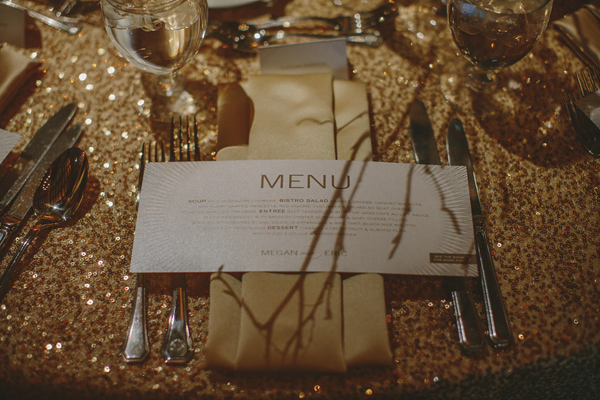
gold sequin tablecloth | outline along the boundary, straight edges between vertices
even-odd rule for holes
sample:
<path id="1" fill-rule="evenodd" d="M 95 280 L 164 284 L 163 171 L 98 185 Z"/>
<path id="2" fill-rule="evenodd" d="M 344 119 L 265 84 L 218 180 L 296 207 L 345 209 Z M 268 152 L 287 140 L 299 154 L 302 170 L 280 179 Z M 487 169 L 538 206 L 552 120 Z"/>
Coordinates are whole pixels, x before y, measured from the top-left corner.
<path id="1" fill-rule="evenodd" d="M 29 20 L 29 47 L 17 50 L 42 62 L 42 67 L 0 117 L 0 127 L 30 137 L 56 109 L 71 101 L 80 105 L 75 120 L 86 127 L 79 145 L 91 158 L 88 191 L 77 219 L 51 232 L 29 252 L 15 285 L 0 304 L 0 399 L 118 399 L 227 398 L 236 399 L 371 398 L 440 399 L 600 399 L 600 162 L 588 155 L 577 141 L 563 105 L 563 94 L 575 87 L 575 73 L 584 67 L 550 27 L 529 57 L 498 75 L 503 89 L 478 96 L 459 86 L 464 63 L 452 41 L 444 16 L 439 14 L 432 1 L 400 0 L 400 16 L 384 31 L 385 45 L 376 49 L 348 45 L 348 55 L 354 79 L 368 83 L 376 161 L 413 163 L 406 113 L 415 98 L 422 99 L 429 110 L 442 158 L 446 157 L 444 140 L 447 123 L 456 115 L 462 119 L 472 148 L 493 254 L 514 335 L 514 346 L 499 352 L 488 346 L 477 355 L 466 355 L 459 349 L 452 305 L 438 277 L 385 276 L 388 323 L 395 363 L 393 368 L 361 368 L 342 375 L 308 374 L 241 374 L 207 369 L 204 362 L 209 310 L 207 275 L 188 274 L 189 315 L 195 347 L 194 359 L 185 367 L 164 365 L 159 354 L 166 328 L 171 298 L 168 276 L 152 275 L 149 280 L 149 333 L 153 355 L 143 365 L 126 365 L 119 353 L 129 318 L 134 275 L 128 272 L 136 219 L 135 202 L 141 143 L 168 137 L 169 123 L 152 118 L 160 108 L 146 92 L 144 76 L 117 54 L 104 31 L 98 9 L 88 10 L 82 32 L 74 37 Z M 199 54 L 187 68 L 190 89 L 204 103 L 197 115 L 202 133 L 202 151 L 209 157 L 216 143 L 216 84 L 236 81 L 258 71 L 258 58 L 236 54 L 207 38 Z M 291 15 L 336 15 L 341 9 L 329 0 L 296 0 L 271 7 L 256 4 L 231 10 L 214 10 L 212 17 L 237 18 L 284 13 Z M 46 4 L 20 1 L 44 11 Z M 480 291 L 473 281 L 475 295 L 481 307 Z"/>

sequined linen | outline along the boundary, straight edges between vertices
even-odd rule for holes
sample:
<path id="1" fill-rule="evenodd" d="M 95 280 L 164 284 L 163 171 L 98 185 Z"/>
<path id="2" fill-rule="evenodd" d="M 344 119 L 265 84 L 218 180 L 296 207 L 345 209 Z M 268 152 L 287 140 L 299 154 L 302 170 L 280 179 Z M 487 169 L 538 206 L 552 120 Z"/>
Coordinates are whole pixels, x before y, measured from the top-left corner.
<path id="1" fill-rule="evenodd" d="M 188 303 L 196 356 L 186 367 L 165 366 L 159 355 L 170 308 L 170 281 L 165 274 L 149 277 L 149 334 L 153 353 L 146 363 L 136 366 L 126 364 L 119 355 L 128 322 L 134 275 L 128 272 L 136 219 L 135 201 L 141 143 L 168 137 L 169 122 L 155 118 L 161 108 L 145 90 L 148 84 L 143 74 L 118 55 L 103 28 L 99 9 L 93 7 L 81 17 L 86 21 L 82 32 L 74 37 L 30 20 L 28 48 L 17 50 L 43 63 L 43 67 L 0 116 L 0 127 L 30 137 L 57 108 L 74 101 L 80 108 L 74 120 L 86 127 L 79 145 L 90 157 L 88 192 L 76 219 L 49 234 L 30 250 L 14 287 L 0 304 L 0 399 L 151 399 L 192 398 L 272 399 L 387 398 L 590 399 L 600 395 L 600 279 L 600 162 L 590 157 L 578 142 L 563 105 L 563 94 L 575 88 L 575 73 L 584 67 L 550 27 L 527 58 L 498 74 L 501 89 L 488 94 L 475 94 L 463 88 L 460 81 L 465 62 L 453 43 L 445 18 L 434 1 L 399 0 L 400 16 L 383 33 L 386 43 L 378 49 L 348 45 L 348 55 L 354 79 L 367 83 L 376 161 L 413 163 L 407 116 L 411 102 L 418 96 L 428 107 L 442 159 L 446 159 L 445 132 L 451 117 L 462 118 L 472 150 L 495 263 L 515 337 L 513 348 L 496 352 L 488 346 L 478 355 L 466 355 L 458 347 L 452 305 L 439 277 L 385 276 L 388 323 L 395 360 L 395 367 L 352 370 L 343 375 L 309 374 L 237 374 L 205 369 L 204 357 L 209 311 L 207 274 L 188 274 Z M 217 40 L 206 39 L 198 56 L 185 68 L 191 90 L 203 103 L 198 115 L 204 157 L 211 157 L 216 141 L 216 84 L 237 81 L 258 70 L 258 58 L 226 51 Z M 279 1 L 273 9 L 258 3 L 229 10 L 211 10 L 211 18 L 229 19 L 285 14 L 290 15 L 335 15 L 344 12 L 330 0 Z M 574 2 L 556 2 L 553 19 L 573 7 Z M 48 4 L 18 0 L 43 12 Z M 473 281 L 472 286 L 481 309 L 480 291 Z M 367 0 L 353 3 L 370 8 Z"/>

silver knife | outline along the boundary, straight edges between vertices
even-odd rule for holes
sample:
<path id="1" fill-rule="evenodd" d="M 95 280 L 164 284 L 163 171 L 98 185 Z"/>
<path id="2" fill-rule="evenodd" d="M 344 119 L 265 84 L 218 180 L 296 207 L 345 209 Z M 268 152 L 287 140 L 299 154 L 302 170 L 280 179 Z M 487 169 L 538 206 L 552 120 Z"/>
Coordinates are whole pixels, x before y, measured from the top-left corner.
<path id="1" fill-rule="evenodd" d="M 477 259 L 488 325 L 489 337 L 497 348 L 506 348 L 512 343 L 512 332 L 498 282 L 485 231 L 485 220 L 479 198 L 477 186 L 468 144 L 461 121 L 455 118 L 449 124 L 447 136 L 447 142 L 448 158 L 451 165 L 465 165 L 467 169 L 476 246 L 478 255 Z"/>
<path id="2" fill-rule="evenodd" d="M 77 111 L 77 106 L 74 104 L 69 104 L 54 114 L 36 133 L 23 150 L 19 157 L 5 175 L 0 182 L 0 216 L 6 211 L 48 150 L 69 123 Z M 45 171 L 46 168 L 42 168 L 42 175 Z"/>
<path id="3" fill-rule="evenodd" d="M 9 242 L 11 237 L 21 224 L 23 220 L 27 215 L 32 205 L 33 196 L 37 188 L 47 169 L 55 158 L 74 145 L 80 136 L 83 129 L 81 125 L 77 124 L 62 133 L 54 142 L 39 162 L 37 166 L 30 176 L 26 183 L 20 191 L 10 207 L 1 218 L 0 223 L 0 258 Z"/>
<path id="4" fill-rule="evenodd" d="M 483 347 L 484 341 L 484 337 L 479 319 L 471 297 L 466 288 L 463 278 L 455 277 L 446 277 L 444 282 L 446 287 L 450 290 L 454 306 L 459 338 L 459 344 L 466 350 L 471 352 L 479 350 Z M 416 100 L 413 104 L 410 111 L 410 116 L 411 136 L 415 161 L 420 164 L 428 164 L 441 165 L 439 154 L 430 121 L 425 106 L 420 100 Z"/>

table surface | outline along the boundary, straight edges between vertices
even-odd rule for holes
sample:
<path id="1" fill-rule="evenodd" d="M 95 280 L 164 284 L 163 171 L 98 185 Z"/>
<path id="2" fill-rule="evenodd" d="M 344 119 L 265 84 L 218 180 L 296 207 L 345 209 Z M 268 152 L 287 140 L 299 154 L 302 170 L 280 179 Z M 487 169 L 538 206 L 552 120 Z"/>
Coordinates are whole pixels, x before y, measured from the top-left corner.
<path id="1" fill-rule="evenodd" d="M 447 123 L 455 116 L 463 121 L 472 150 L 495 264 L 514 334 L 514 346 L 499 352 L 487 346 L 475 355 L 464 354 L 459 347 L 451 302 L 439 277 L 385 276 L 387 319 L 395 362 L 393 368 L 358 368 L 343 374 L 249 374 L 210 370 L 205 366 L 205 345 L 209 318 L 208 275 L 188 274 L 189 317 L 195 346 L 194 359 L 184 367 L 165 365 L 159 354 L 167 323 L 171 300 L 168 274 L 149 277 L 148 325 L 152 354 L 143 365 L 127 365 L 119 355 L 129 318 L 134 274 L 128 272 L 136 218 L 135 199 L 141 143 L 168 138 L 169 122 L 155 117 L 161 108 L 146 91 L 146 77 L 117 54 L 105 33 L 97 7 L 86 11 L 84 29 L 75 37 L 31 21 L 27 48 L 15 49 L 41 62 L 41 68 L 0 117 L 0 127 L 29 138 L 57 108 L 74 101 L 80 108 L 74 120 L 86 127 L 78 146 L 89 154 L 90 173 L 86 197 L 75 219 L 59 229 L 51 231 L 29 251 L 13 287 L 0 304 L 0 398 L 154 399 L 181 398 L 408 398 L 589 399 L 600 397 L 600 282 L 600 161 L 589 156 L 577 140 L 563 104 L 563 95 L 576 87 L 575 73 L 585 68 L 550 26 L 526 59 L 498 74 L 500 88 L 488 94 L 475 94 L 459 85 L 465 63 L 453 43 L 446 22 L 433 1 L 399 0 L 400 16 L 382 32 L 386 43 L 377 49 L 348 45 L 348 53 L 354 79 L 368 84 L 375 161 L 413 163 L 407 116 L 411 103 L 419 97 L 428 108 L 442 159 L 446 158 L 444 140 Z M 238 54 L 223 48 L 218 41 L 206 39 L 197 57 L 186 68 L 189 90 L 203 102 L 196 115 L 202 134 L 202 154 L 211 157 L 218 136 L 216 121 L 216 84 L 241 80 L 258 70 L 258 57 Z M 211 17 L 225 19 L 253 18 L 268 15 L 336 15 L 345 11 L 328 0 L 279 1 L 272 9 L 260 3 L 228 10 L 211 10 Z M 578 7 L 580 2 L 555 2 L 554 20 Z M 474 280 L 470 282 L 481 313 L 481 292 Z M 43 12 L 47 4 L 18 0 Z"/>

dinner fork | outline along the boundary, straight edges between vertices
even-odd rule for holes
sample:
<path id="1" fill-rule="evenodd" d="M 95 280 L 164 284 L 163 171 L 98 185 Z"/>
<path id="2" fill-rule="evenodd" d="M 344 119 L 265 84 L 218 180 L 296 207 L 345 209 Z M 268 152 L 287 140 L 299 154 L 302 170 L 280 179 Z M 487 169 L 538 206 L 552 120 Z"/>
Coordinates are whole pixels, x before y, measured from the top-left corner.
<path id="1" fill-rule="evenodd" d="M 569 116 L 574 128 L 578 135 L 579 139 L 585 147 L 589 153 L 595 157 L 600 157 L 600 129 L 590 118 L 575 104 L 582 98 L 600 89 L 600 73 L 594 69 L 586 69 L 576 74 L 579 92 L 575 94 L 571 93 L 565 95 L 565 103 Z"/>
<path id="2" fill-rule="evenodd" d="M 168 328 L 161 353 L 166 363 L 175 364 L 185 364 L 190 360 L 194 353 L 193 344 L 188 321 L 188 314 L 186 294 L 186 279 L 184 273 L 174 273 L 172 277 L 173 296 Z M 171 122 L 169 161 L 190 161 L 195 160 L 200 161 L 201 158 L 198 144 L 198 133 L 196 121 L 194 117 L 192 130 L 190 127 L 190 119 L 186 117 L 185 130 L 182 117 L 179 117 L 179 123 L 177 127 L 174 116 Z M 190 135 L 193 134 L 193 159 L 192 156 L 192 143 L 190 143 Z"/>
<path id="3" fill-rule="evenodd" d="M 305 32 L 282 30 L 273 33 L 269 33 L 264 29 L 258 29 L 253 24 L 225 21 L 210 20 L 208 25 L 206 35 L 220 41 L 225 45 L 234 50 L 247 53 L 252 53 L 256 52 L 258 48 L 267 46 L 285 38 L 291 36 L 308 37 L 320 39 L 332 39 L 345 37 L 348 43 L 361 44 L 376 48 L 382 44 L 382 38 L 379 32 L 375 31 L 347 36 L 336 34 Z"/>
<path id="4" fill-rule="evenodd" d="M 146 275 L 143 273 L 138 273 L 136 277 L 136 282 L 135 291 L 132 300 L 132 309 L 127 334 L 122 351 L 122 355 L 125 361 L 129 363 L 139 363 L 145 361 L 148 357 L 150 353 L 150 349 L 147 331 L 146 314 L 147 314 L 146 299 Z M 156 161 L 161 162 L 165 161 L 164 145 L 160 142 L 154 142 L 147 145 L 143 143 L 141 152 L 137 190 L 136 205 L 136 210 L 139 206 L 139 202 L 146 162 Z"/>
<path id="5" fill-rule="evenodd" d="M 349 16 L 342 16 L 330 18 L 315 16 L 285 17 L 273 20 L 266 21 L 253 24 L 258 29 L 307 27 L 306 23 L 313 23 L 328 27 L 336 31 L 341 35 L 352 35 L 361 34 L 376 28 L 380 25 L 394 18 L 398 15 L 398 7 L 394 2 L 389 2 L 377 8 L 369 11 L 361 12 L 357 12 Z"/>

